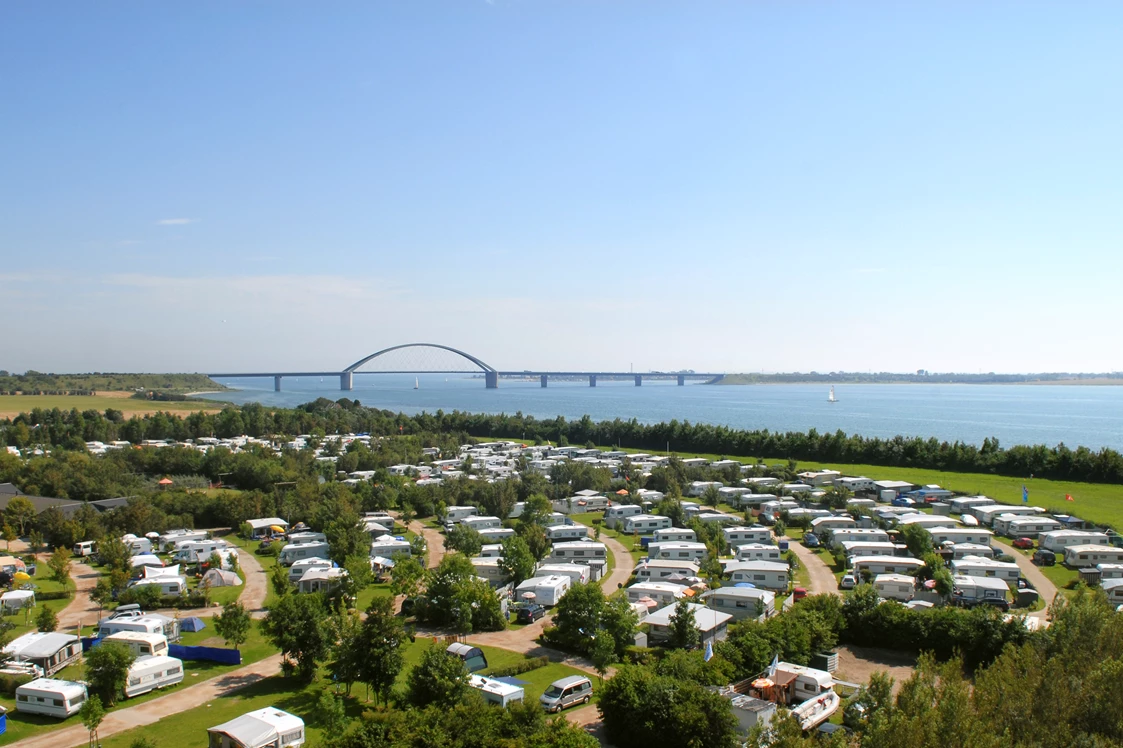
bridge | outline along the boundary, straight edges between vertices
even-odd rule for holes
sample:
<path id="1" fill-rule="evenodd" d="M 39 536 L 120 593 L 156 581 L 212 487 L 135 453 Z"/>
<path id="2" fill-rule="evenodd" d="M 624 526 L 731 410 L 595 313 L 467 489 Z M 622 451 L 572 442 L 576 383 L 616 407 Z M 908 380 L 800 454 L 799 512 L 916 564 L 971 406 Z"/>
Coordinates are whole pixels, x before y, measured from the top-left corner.
<path id="1" fill-rule="evenodd" d="M 546 388 L 550 378 L 587 378 L 590 387 L 596 387 L 598 379 L 633 379 L 636 387 L 642 386 L 643 379 L 676 379 L 679 386 L 685 385 L 686 380 L 717 380 L 724 377 L 724 373 L 676 372 L 648 372 L 644 373 L 601 371 L 546 371 L 536 370 L 502 371 L 490 366 L 475 356 L 445 345 L 429 343 L 410 343 L 383 349 L 367 356 L 340 371 L 319 371 L 216 373 L 207 374 L 212 378 L 273 378 L 275 391 L 280 391 L 283 377 L 338 377 L 341 391 L 352 391 L 356 374 L 448 374 L 483 373 L 486 389 L 498 389 L 500 378 L 539 378 L 541 387 Z M 466 363 L 467 368 L 453 369 L 446 363 L 425 367 L 398 363 L 386 369 L 374 371 L 358 371 L 361 367 L 380 359 L 393 360 L 390 354 L 413 349 L 442 352 Z"/>

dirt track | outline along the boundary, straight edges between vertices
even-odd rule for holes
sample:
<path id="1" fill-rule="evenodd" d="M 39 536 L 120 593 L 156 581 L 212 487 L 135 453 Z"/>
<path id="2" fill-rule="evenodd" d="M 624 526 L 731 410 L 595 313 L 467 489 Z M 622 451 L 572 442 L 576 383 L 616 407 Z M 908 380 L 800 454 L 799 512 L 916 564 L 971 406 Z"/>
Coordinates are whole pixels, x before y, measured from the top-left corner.
<path id="1" fill-rule="evenodd" d="M 810 580 L 808 594 L 815 594 L 829 593 L 837 596 L 841 595 L 833 573 L 823 560 L 812 551 L 797 541 L 793 540 L 789 543 L 789 547 L 809 573 Z"/>

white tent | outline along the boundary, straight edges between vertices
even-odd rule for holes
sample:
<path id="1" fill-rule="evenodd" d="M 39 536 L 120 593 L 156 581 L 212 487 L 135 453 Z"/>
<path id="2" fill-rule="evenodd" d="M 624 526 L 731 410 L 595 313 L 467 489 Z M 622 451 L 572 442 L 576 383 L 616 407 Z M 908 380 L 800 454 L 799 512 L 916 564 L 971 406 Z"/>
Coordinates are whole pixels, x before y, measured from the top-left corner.
<path id="1" fill-rule="evenodd" d="M 0 598 L 0 609 L 6 614 L 12 612 L 17 612 L 25 607 L 35 605 L 35 595 L 34 591 L 28 590 L 14 590 L 3 594 Z"/>
<path id="2" fill-rule="evenodd" d="M 198 586 L 208 588 L 230 586 L 239 586 L 243 584 L 242 580 L 235 572 L 216 569 L 209 569 L 203 576 Z"/>

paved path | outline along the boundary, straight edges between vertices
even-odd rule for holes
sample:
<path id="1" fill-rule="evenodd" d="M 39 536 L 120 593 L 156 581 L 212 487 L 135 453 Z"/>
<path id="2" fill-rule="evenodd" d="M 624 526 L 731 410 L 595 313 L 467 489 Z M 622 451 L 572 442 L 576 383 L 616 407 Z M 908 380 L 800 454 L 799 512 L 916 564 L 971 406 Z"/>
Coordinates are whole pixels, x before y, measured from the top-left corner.
<path id="1" fill-rule="evenodd" d="M 76 592 L 64 609 L 58 612 L 58 630 L 63 631 L 77 628 L 79 624 L 86 625 L 95 624 L 99 618 L 100 607 L 90 599 L 90 594 L 96 585 L 99 575 L 98 571 L 87 564 L 74 559 L 71 568 L 70 575 L 76 587 Z M 46 603 L 53 607 L 56 603 L 52 602 Z"/>
<path id="2" fill-rule="evenodd" d="M 1045 605 L 1042 610 L 1027 614 L 1027 618 L 1037 618 L 1043 626 L 1048 624 L 1048 611 L 1058 592 L 1056 585 L 1045 576 L 1037 566 L 1033 564 L 1031 560 L 1013 547 L 992 538 L 992 545 L 1014 558 L 1022 573 L 1030 582 L 1039 593 Z"/>
<path id="3" fill-rule="evenodd" d="M 600 539 L 611 551 L 614 556 L 614 565 L 612 570 L 606 577 L 601 580 L 601 585 L 606 595 L 610 595 L 622 586 L 626 585 L 632 574 L 634 567 L 633 558 L 627 548 L 614 538 L 602 533 Z"/>
<path id="4" fill-rule="evenodd" d="M 826 593 L 841 596 L 836 580 L 832 571 L 823 560 L 810 549 L 806 547 L 800 542 L 793 539 L 789 543 L 789 547 L 796 556 L 801 564 L 808 570 L 810 580 L 808 594 L 821 594 Z"/>
<path id="5" fill-rule="evenodd" d="M 180 686 L 166 695 L 135 706 L 116 710 L 109 713 L 99 727 L 99 737 L 105 738 L 132 728 L 152 724 L 169 715 L 201 707 L 216 698 L 226 696 L 239 689 L 278 673 L 281 659 L 279 654 L 206 681 L 185 687 Z M 82 724 L 31 737 L 11 744 L 8 748 L 61 748 L 65 746 L 84 746 L 88 744 L 89 733 Z"/>

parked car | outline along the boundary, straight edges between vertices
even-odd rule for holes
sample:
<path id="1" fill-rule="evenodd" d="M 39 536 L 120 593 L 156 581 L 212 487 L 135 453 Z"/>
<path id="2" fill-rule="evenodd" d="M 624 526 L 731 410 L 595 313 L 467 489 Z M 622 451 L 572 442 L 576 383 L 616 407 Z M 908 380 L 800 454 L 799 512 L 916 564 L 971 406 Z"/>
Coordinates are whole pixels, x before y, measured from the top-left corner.
<path id="1" fill-rule="evenodd" d="M 120 605 L 109 617 L 109 620 L 117 620 L 142 617 L 143 613 L 139 604 Z"/>
<path id="2" fill-rule="evenodd" d="M 1044 549 L 1039 549 L 1032 555 L 1032 563 L 1043 566 L 1051 566 L 1056 565 L 1056 554 L 1052 551 Z"/>
<path id="3" fill-rule="evenodd" d="M 1031 538 L 1025 537 L 1019 537 L 1012 542 L 1012 544 L 1015 548 L 1024 549 L 1032 549 L 1034 546 L 1034 542 Z"/>
<path id="4" fill-rule="evenodd" d="M 554 681 L 546 690 L 540 698 L 540 702 L 547 712 L 555 713 L 572 705 L 589 703 L 593 692 L 591 680 L 587 677 L 581 676 L 571 676 Z"/>
<path id="5" fill-rule="evenodd" d="M 516 616 L 516 622 L 520 624 L 530 624 L 537 620 L 541 619 L 545 614 L 545 608 L 541 605 L 535 604 L 521 606 L 517 611 Z"/>
<path id="6" fill-rule="evenodd" d="M 818 536 L 811 532 L 809 532 L 804 535 L 803 541 L 806 546 L 812 548 L 816 548 L 821 545 Z"/>
<path id="7" fill-rule="evenodd" d="M 793 599 L 798 601 L 806 597 L 808 593 L 806 589 L 801 587 L 795 587 L 793 590 Z"/>
<path id="8" fill-rule="evenodd" d="M 916 503 L 913 499 L 906 497 L 900 497 L 900 496 L 892 500 L 891 505 L 897 507 L 903 507 L 908 508 L 913 507 Z"/>
<path id="9" fill-rule="evenodd" d="M 852 573 L 847 572 L 843 575 L 839 582 L 839 589 L 846 590 L 853 589 L 857 584 L 856 576 Z"/>

